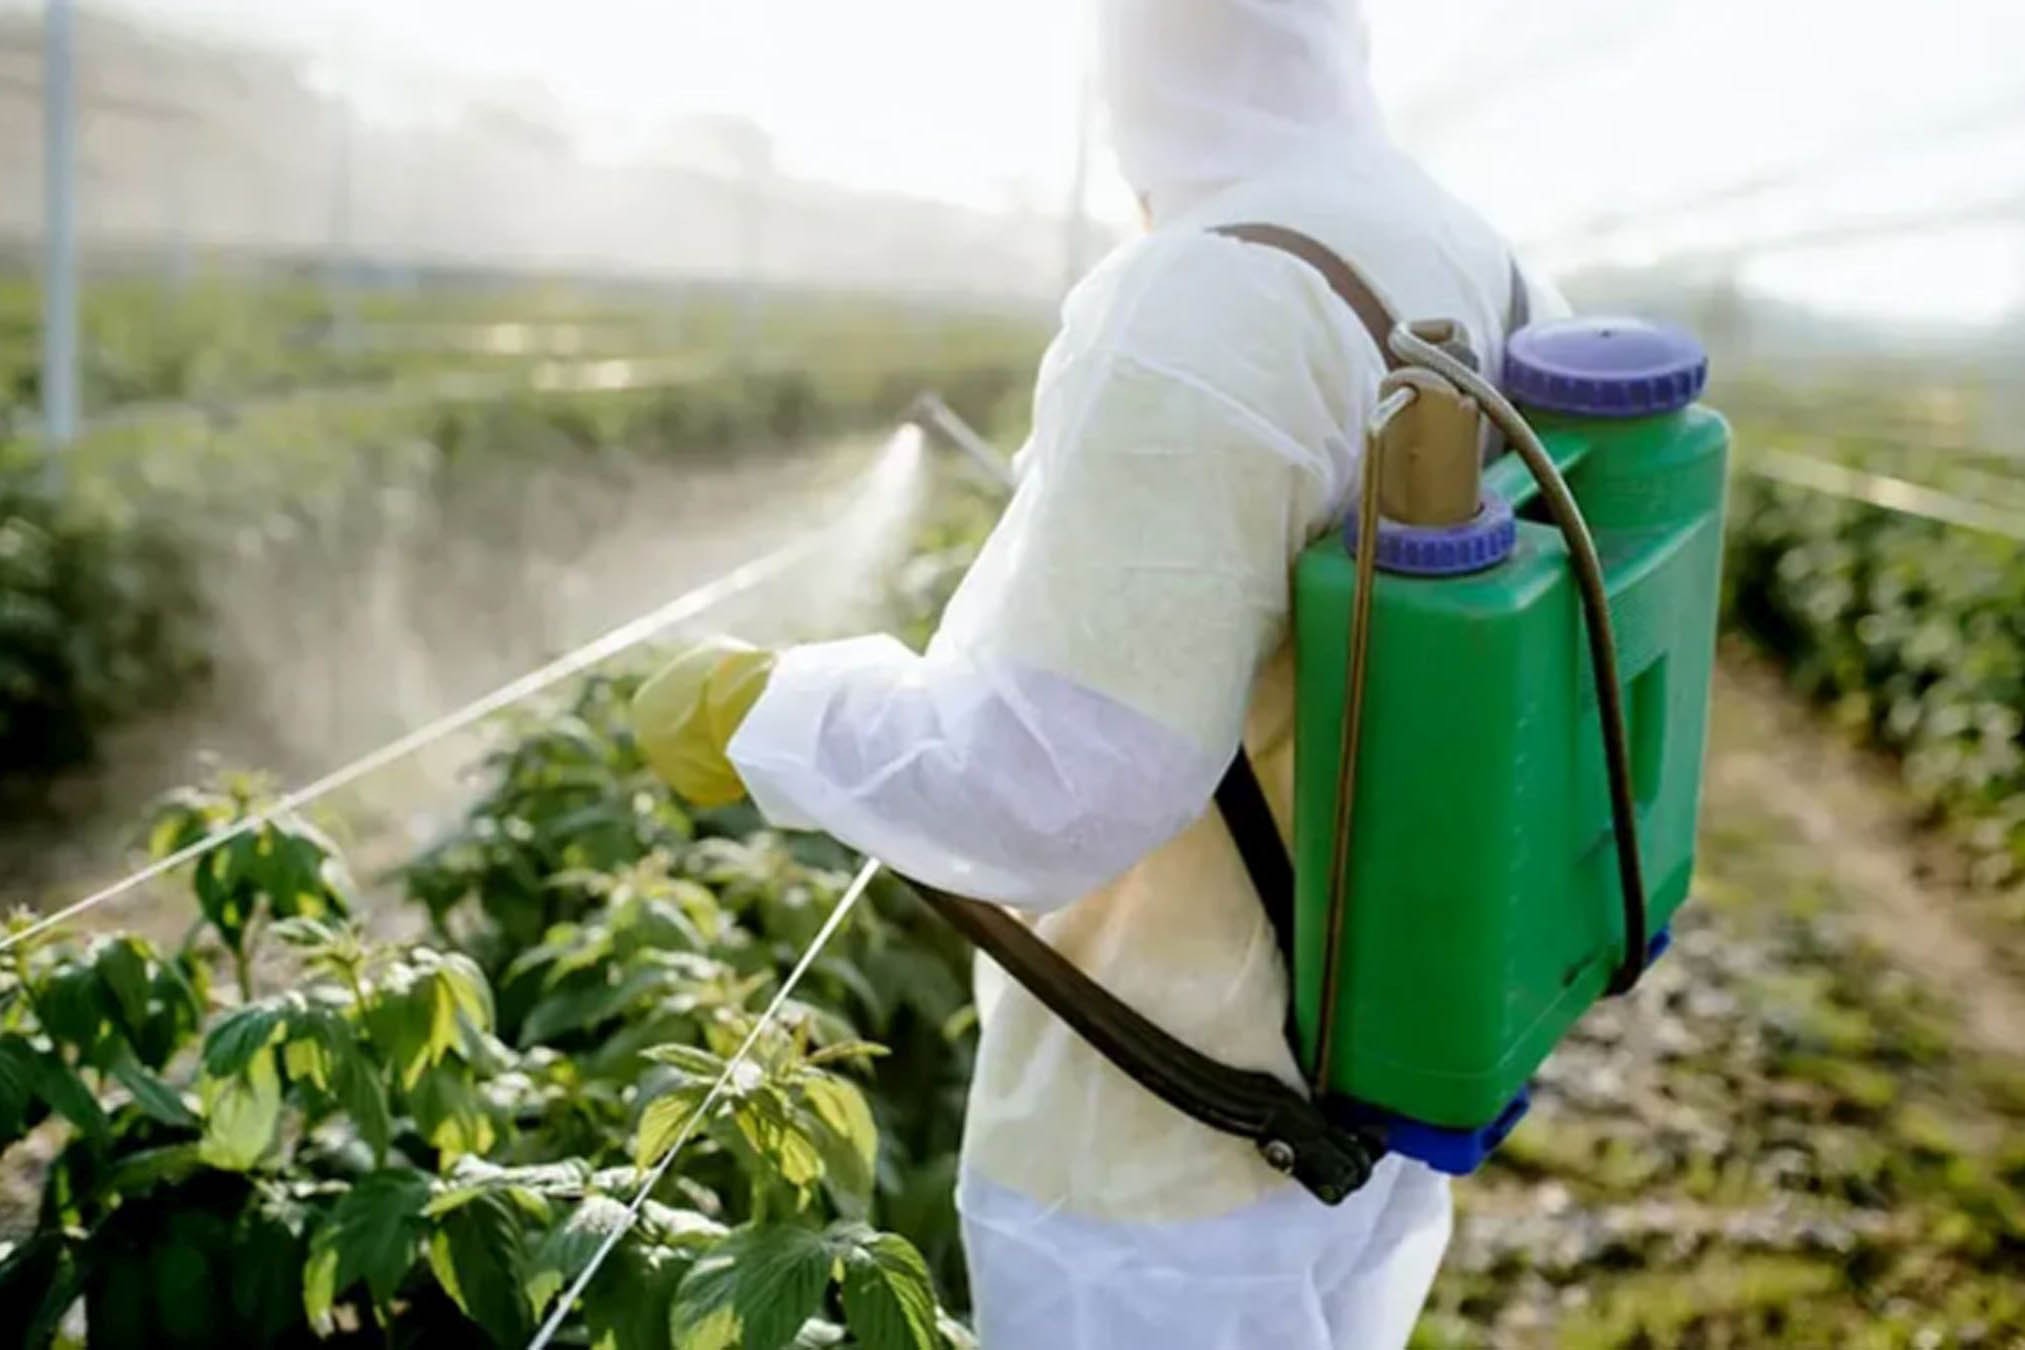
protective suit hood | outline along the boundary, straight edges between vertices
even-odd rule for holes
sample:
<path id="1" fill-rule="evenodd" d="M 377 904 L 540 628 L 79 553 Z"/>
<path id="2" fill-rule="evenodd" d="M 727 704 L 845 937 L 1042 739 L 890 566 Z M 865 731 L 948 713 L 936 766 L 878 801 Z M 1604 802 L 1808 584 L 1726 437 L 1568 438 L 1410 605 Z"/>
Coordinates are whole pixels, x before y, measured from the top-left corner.
<path id="1" fill-rule="evenodd" d="M 1304 148 L 1384 137 L 1383 126 L 1369 72 L 1369 37 L 1361 0 L 1100 0 L 1098 7 L 1098 78 L 1120 169 L 1159 220 L 1223 187 L 1269 170 Z"/>

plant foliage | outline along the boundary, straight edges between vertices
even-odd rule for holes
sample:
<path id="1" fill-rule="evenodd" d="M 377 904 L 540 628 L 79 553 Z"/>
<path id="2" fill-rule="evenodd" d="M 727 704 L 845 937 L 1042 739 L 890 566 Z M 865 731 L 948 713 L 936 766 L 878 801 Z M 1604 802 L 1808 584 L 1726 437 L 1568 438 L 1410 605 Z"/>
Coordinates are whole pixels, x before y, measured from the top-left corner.
<path id="1" fill-rule="evenodd" d="M 607 1347 L 814 1347 L 933 1350 L 965 1339 L 937 1296 L 962 1297 L 947 1188 L 968 1055 L 962 951 L 896 886 L 875 891 L 740 1064 L 729 1060 L 842 891 L 852 858 L 824 839 L 788 840 L 757 829 L 748 813 L 694 814 L 646 772 L 624 725 L 631 678 L 592 678 L 564 706 L 521 723 L 482 766 L 483 786 L 460 825 L 401 873 L 422 937 L 390 943 L 369 935 L 335 845 L 287 813 L 247 828 L 184 871 L 195 926 L 173 951 L 133 936 L 39 936 L 0 957 L 0 1144 L 53 1143 L 35 1227 L 0 1259 L 0 1306 L 30 1310 L 3 1334 L 47 1346 L 80 1307 L 87 1345 L 523 1344 L 615 1226 L 624 1233 L 566 1322 L 573 1343 Z M 149 844 L 159 856 L 270 809 L 257 783 L 240 779 L 171 795 L 153 818 Z M 639 1184 L 678 1142 L 681 1151 L 630 1227 L 624 1221 Z"/>

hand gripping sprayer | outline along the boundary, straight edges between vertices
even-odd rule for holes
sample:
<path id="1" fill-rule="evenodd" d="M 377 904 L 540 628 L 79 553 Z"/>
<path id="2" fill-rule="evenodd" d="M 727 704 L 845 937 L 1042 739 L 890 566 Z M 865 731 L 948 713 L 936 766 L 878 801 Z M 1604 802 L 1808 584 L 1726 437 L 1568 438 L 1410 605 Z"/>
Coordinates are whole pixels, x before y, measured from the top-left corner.
<path id="1" fill-rule="evenodd" d="M 1523 327 L 1508 340 L 1502 391 L 1479 373 L 1461 328 L 1446 322 L 1397 324 L 1349 266 L 1304 235 L 1250 225 L 1225 231 L 1294 253 L 1317 267 L 1373 334 L 1390 367 L 1367 427 L 1359 506 L 1299 558 L 1294 581 L 1297 700 L 1293 848 L 1287 851 L 1243 753 L 1216 799 L 1281 940 L 1294 987 L 1289 1029 L 1307 1089 L 1208 1060 L 1122 1004 L 1001 909 L 922 888 L 929 903 L 1125 1072 L 1197 1121 L 1252 1140 L 1265 1159 L 1332 1205 L 1359 1188 L 1382 1153 L 1399 1152 L 1456 1175 L 1474 1171 L 1525 1113 L 1529 1078 L 1583 1012 L 1603 996 L 1625 993 L 1667 945 L 1668 922 L 1689 891 L 1716 623 L 1728 426 L 1700 404 L 1707 356 L 1686 332 L 1637 320 L 1572 319 Z M 1483 465 L 1484 423 L 1509 452 Z"/>

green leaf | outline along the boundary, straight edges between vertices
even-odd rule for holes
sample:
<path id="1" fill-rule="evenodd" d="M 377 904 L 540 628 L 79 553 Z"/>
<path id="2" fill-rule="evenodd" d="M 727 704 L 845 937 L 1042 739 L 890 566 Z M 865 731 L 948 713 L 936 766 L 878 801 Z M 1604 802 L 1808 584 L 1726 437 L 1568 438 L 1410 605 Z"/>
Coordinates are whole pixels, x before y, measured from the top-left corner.
<path id="1" fill-rule="evenodd" d="M 65 964 L 46 974 L 34 992 L 34 1009 L 43 1031 L 53 1040 L 87 1053 L 96 1047 L 110 1020 L 112 1012 L 104 986 L 96 971 L 87 966 Z"/>
<path id="2" fill-rule="evenodd" d="M 298 818 L 290 818 L 258 832 L 258 863 L 248 877 L 266 896 L 274 916 L 318 918 L 329 912 L 344 914 L 348 908 L 344 893 L 348 886 L 335 846 L 312 826 Z"/>
<path id="3" fill-rule="evenodd" d="M 861 1201 L 868 1198 L 874 1182 L 878 1143 L 877 1125 L 863 1093 L 852 1083 L 828 1074 L 809 1074 L 798 1084 L 799 1094 L 819 1125 L 812 1133 L 822 1157 L 826 1179 L 846 1196 Z"/>
<path id="4" fill-rule="evenodd" d="M 332 1315 L 337 1289 L 338 1254 L 334 1246 L 313 1246 L 303 1272 L 303 1297 L 306 1317 L 319 1336 L 327 1337 L 334 1328 Z"/>
<path id="5" fill-rule="evenodd" d="M 0 1148 L 18 1138 L 27 1129 L 31 1111 L 39 1095 L 36 1089 L 38 1053 L 26 1038 L 17 1033 L 0 1034 Z"/>
<path id="6" fill-rule="evenodd" d="M 7 1310 L 6 1324 L 0 1328 L 0 1337 L 20 1337 L 1 1342 L 25 1347 L 50 1345 L 62 1320 L 83 1289 L 76 1251 L 62 1233 L 42 1230 L 0 1255 L 0 1307 Z"/>
<path id="7" fill-rule="evenodd" d="M 362 1279 L 376 1305 L 387 1305 L 410 1269 L 429 1226 L 421 1213 L 430 1196 L 429 1176 L 411 1168 L 384 1169 L 365 1174 L 339 1199 L 322 1226 L 315 1231 L 304 1276 L 305 1311 L 313 1323 L 327 1324 L 336 1298 Z"/>
<path id="8" fill-rule="evenodd" d="M 650 1201 L 634 1229 L 618 1240 L 582 1295 L 582 1316 L 596 1350 L 668 1350 L 670 1313 L 677 1287 L 693 1258 L 693 1248 L 708 1247 L 724 1235 L 723 1227 L 691 1211 L 669 1210 Z M 536 1250 L 526 1288 L 535 1317 L 541 1317 L 561 1291 L 580 1274 L 606 1236 L 625 1225 L 626 1205 L 606 1195 L 591 1195 L 578 1205 L 566 1222 L 550 1232 Z"/>
<path id="9" fill-rule="evenodd" d="M 638 1000 L 665 986 L 670 978 L 665 970 L 649 966 L 615 982 L 598 982 L 570 988 L 543 997 L 522 1022 L 518 1040 L 523 1047 L 550 1042 L 565 1034 L 594 1027 L 617 1015 Z"/>
<path id="10" fill-rule="evenodd" d="M 743 1350 L 783 1350 L 792 1343 L 803 1324 L 818 1311 L 836 1256 L 821 1234 L 793 1225 L 739 1228 L 698 1261 L 681 1283 L 671 1315 L 670 1328 L 677 1350 L 712 1350 L 727 1343 Z M 736 1326 L 736 1340 L 723 1341 L 727 1320 Z"/>
<path id="11" fill-rule="evenodd" d="M 200 909 L 228 948 L 237 953 L 243 946 L 247 927 L 252 918 L 251 902 L 258 897 L 254 887 L 262 865 L 256 835 L 242 834 L 208 852 L 196 862 L 193 883 Z"/>
<path id="12" fill-rule="evenodd" d="M 187 802 L 168 803 L 157 813 L 146 842 L 149 858 L 158 860 L 179 851 L 202 838 L 207 831 L 207 823 L 202 813 Z"/>
<path id="13" fill-rule="evenodd" d="M 130 1048 L 122 1043 L 111 1066 L 111 1075 L 131 1094 L 136 1105 L 154 1120 L 175 1127 L 187 1128 L 196 1126 L 199 1122 L 175 1089 L 140 1063 Z"/>
<path id="14" fill-rule="evenodd" d="M 277 1002 L 264 1001 L 240 1006 L 226 1013 L 215 1022 L 205 1038 L 203 1054 L 205 1072 L 215 1078 L 230 1078 L 241 1074 L 259 1053 L 282 1035 L 289 1015 Z"/>
<path id="15" fill-rule="evenodd" d="M 281 1086 L 272 1051 L 263 1051 L 247 1062 L 242 1073 L 230 1078 L 201 1077 L 198 1090 L 205 1122 L 202 1155 L 206 1163 L 225 1170 L 244 1171 L 254 1166 L 273 1143 L 281 1112 Z"/>
<path id="16" fill-rule="evenodd" d="M 462 1033 L 458 1019 L 458 1005 L 455 993 L 449 981 L 439 974 L 430 978 L 425 989 L 428 1022 L 424 1046 L 425 1062 L 432 1067 L 441 1063 L 445 1057 L 462 1044 Z"/>
<path id="17" fill-rule="evenodd" d="M 700 1254 L 711 1248 L 728 1236 L 730 1231 L 724 1224 L 697 1210 L 670 1206 L 649 1199 L 643 1208 L 638 1229 L 657 1244 Z"/>
<path id="18" fill-rule="evenodd" d="M 356 1028 L 340 1010 L 326 1003 L 301 1001 L 288 1007 L 282 1049 L 284 1068 L 292 1080 L 313 1084 L 319 1091 L 332 1092 L 339 1059 L 358 1045 Z"/>
<path id="19" fill-rule="evenodd" d="M 974 1333 L 944 1310 L 937 1310 L 936 1324 L 941 1343 L 949 1350 L 980 1350 L 980 1345 Z"/>
<path id="20" fill-rule="evenodd" d="M 322 1091 L 328 1091 L 333 1073 L 332 1056 L 327 1046 L 318 1039 L 311 1037 L 299 1037 L 286 1040 L 281 1047 L 283 1071 L 291 1082 L 310 1084 Z"/>
<path id="21" fill-rule="evenodd" d="M 808 1067 L 820 1067 L 840 1061 L 862 1063 L 890 1055 L 889 1048 L 874 1042 L 859 1040 L 846 1040 L 817 1049 L 808 1054 L 803 1062 Z"/>
<path id="22" fill-rule="evenodd" d="M 402 1086 L 412 1088 L 430 1068 L 459 1043 L 455 993 L 431 972 L 419 973 L 407 967 L 399 968 L 387 987 L 378 993 L 367 1009 L 366 1024 L 372 1040 L 398 1075 Z"/>
<path id="23" fill-rule="evenodd" d="M 97 1099 L 76 1073 L 53 1052 L 38 1053 L 33 1062 L 34 1081 L 37 1093 L 50 1108 L 70 1121 L 83 1132 L 97 1138 L 105 1138 L 109 1132 L 109 1122 Z"/>
<path id="24" fill-rule="evenodd" d="M 439 1280 L 460 1308 L 502 1345 L 524 1345 L 530 1332 L 530 1307 L 524 1283 L 526 1256 L 518 1211 L 503 1193 L 482 1194 L 440 1216 L 430 1241 L 429 1260 Z"/>
<path id="25" fill-rule="evenodd" d="M 324 1003 L 293 1008 L 289 1014 L 287 1038 L 283 1046 L 284 1066 L 292 1079 L 313 1084 L 333 1097 L 340 1109 L 350 1116 L 361 1137 L 373 1151 L 375 1163 L 382 1163 L 392 1132 L 392 1120 L 378 1064 L 373 1061 L 355 1023 L 337 1008 Z"/>
<path id="26" fill-rule="evenodd" d="M 583 1297 L 583 1319 L 596 1350 L 669 1350 L 671 1311 L 678 1286 L 693 1263 L 688 1253 L 640 1241 L 635 1235 L 621 1241 L 592 1280 Z"/>
<path id="27" fill-rule="evenodd" d="M 201 1146 L 195 1143 L 183 1143 L 141 1150 L 122 1155 L 108 1172 L 104 1189 L 107 1193 L 129 1198 L 144 1194 L 159 1184 L 183 1180 L 204 1165 Z"/>
<path id="28" fill-rule="evenodd" d="M 728 1305 L 717 1308 L 692 1321 L 685 1321 L 685 1315 L 679 1303 L 672 1306 L 669 1319 L 673 1350 L 742 1350 L 747 1342 L 741 1331 L 736 1312 Z"/>
<path id="29" fill-rule="evenodd" d="M 831 1229 L 831 1240 L 839 1249 L 843 1269 L 842 1294 L 848 1328 L 864 1350 L 938 1350 L 937 1302 L 926 1263 L 918 1251 L 902 1237 L 852 1224 Z"/>
<path id="30" fill-rule="evenodd" d="M 627 1206 L 607 1195 L 588 1195 L 564 1223 L 550 1232 L 536 1250 L 529 1285 L 530 1301 L 537 1316 L 544 1314 L 548 1303 L 580 1274 L 611 1230 L 625 1227 Z"/>
<path id="31" fill-rule="evenodd" d="M 435 1218 L 483 1194 L 504 1194 L 526 1212 L 547 1224 L 550 1216 L 549 1198 L 556 1196 L 578 1197 L 591 1187 L 592 1172 L 587 1162 L 575 1157 L 557 1163 L 502 1166 L 468 1154 L 456 1161 L 424 1212 Z"/>
<path id="32" fill-rule="evenodd" d="M 377 1066 L 371 1060 L 362 1044 L 349 1040 L 335 1058 L 330 1091 L 340 1107 L 350 1116 L 361 1137 L 372 1151 L 376 1165 L 384 1163 L 392 1134 L 393 1124 L 384 1086 Z"/>
<path id="33" fill-rule="evenodd" d="M 147 1019 L 150 999 L 149 957 L 146 948 L 135 938 L 122 936 L 103 940 L 94 949 L 93 964 L 105 986 L 110 992 L 129 1032 L 142 1026 Z"/>
<path id="34" fill-rule="evenodd" d="M 194 973 L 185 970 L 179 960 L 160 960 L 155 967 L 149 1013 L 136 1033 L 129 1038 L 136 1055 L 145 1066 L 158 1070 L 184 1049 L 187 1041 L 200 1032 L 207 1012 L 206 1000 L 199 988 L 206 976 L 201 968 Z"/>
<path id="35" fill-rule="evenodd" d="M 453 1159 L 465 1154 L 485 1154 L 493 1145 L 496 1135 L 486 1104 L 469 1077 L 469 1071 L 462 1064 L 446 1064 L 425 1073 L 406 1095 L 409 1109 L 428 1142 Z"/>
<path id="36" fill-rule="evenodd" d="M 742 1137 L 755 1152 L 769 1161 L 782 1180 L 797 1188 L 805 1188 L 822 1179 L 824 1172 L 824 1155 L 810 1129 L 804 1127 L 805 1116 L 793 1108 L 779 1090 L 770 1086 L 746 1097 L 737 1107 L 733 1118 Z"/>
<path id="37" fill-rule="evenodd" d="M 476 963 L 462 953 L 453 953 L 442 958 L 437 977 L 447 985 L 454 1005 L 475 1031 L 490 1032 L 495 1024 L 495 1013 L 491 988 Z"/>
<path id="38" fill-rule="evenodd" d="M 692 1077 L 713 1083 L 724 1072 L 726 1061 L 721 1057 L 698 1047 L 682 1044 L 668 1044 L 655 1047 L 644 1052 L 648 1059 L 669 1065 Z"/>
<path id="39" fill-rule="evenodd" d="M 643 1169 L 651 1167 L 681 1138 L 711 1086 L 699 1083 L 673 1091 L 650 1101 L 643 1110 L 634 1146 L 634 1164 Z"/>

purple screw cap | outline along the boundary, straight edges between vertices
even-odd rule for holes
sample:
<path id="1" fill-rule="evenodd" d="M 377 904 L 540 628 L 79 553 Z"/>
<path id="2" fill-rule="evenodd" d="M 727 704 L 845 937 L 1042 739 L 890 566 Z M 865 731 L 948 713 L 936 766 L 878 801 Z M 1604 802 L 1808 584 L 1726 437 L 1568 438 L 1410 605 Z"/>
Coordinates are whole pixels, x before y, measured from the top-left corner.
<path id="1" fill-rule="evenodd" d="M 1518 403 L 1553 412 L 1608 418 L 1632 418 L 1672 412 L 1689 406 L 1700 396 L 1708 377 L 1708 354 L 1696 337 L 1678 326 L 1633 318 L 1578 317 L 1530 325 L 1513 336 L 1506 352 L 1504 378 L 1506 392 Z"/>
<path id="2" fill-rule="evenodd" d="M 1478 513 L 1468 521 L 1448 526 L 1415 526 L 1381 517 L 1376 566 L 1390 572 L 1429 577 L 1460 575 L 1485 570 L 1509 557 L 1516 545 L 1516 524 L 1510 504 L 1500 496 L 1486 490 Z M 1346 547 L 1354 556 L 1357 549 L 1360 527 L 1358 512 L 1353 508 L 1342 530 Z"/>

